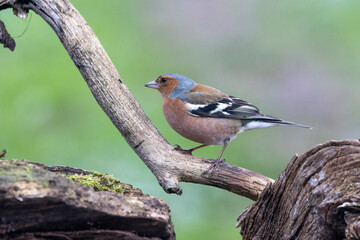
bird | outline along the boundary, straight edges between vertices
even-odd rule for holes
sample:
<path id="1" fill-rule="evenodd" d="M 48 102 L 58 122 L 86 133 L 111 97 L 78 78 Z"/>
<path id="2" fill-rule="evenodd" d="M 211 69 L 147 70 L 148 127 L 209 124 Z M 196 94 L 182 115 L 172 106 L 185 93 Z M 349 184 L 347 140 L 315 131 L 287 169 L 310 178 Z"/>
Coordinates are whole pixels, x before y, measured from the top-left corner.
<path id="1" fill-rule="evenodd" d="M 146 87 L 156 89 L 161 93 L 163 100 L 163 112 L 168 123 L 174 130 L 182 136 L 192 141 L 203 144 L 185 151 L 177 144 L 175 149 L 191 155 L 193 151 L 206 146 L 215 145 L 224 145 L 219 156 L 203 174 L 205 174 L 214 169 L 225 160 L 221 158 L 229 143 L 239 134 L 248 130 L 264 128 L 281 125 L 295 126 L 305 128 L 312 128 L 308 126 L 287 121 L 268 115 L 262 114 L 258 108 L 248 102 L 227 94 L 215 88 L 197 83 L 189 78 L 179 74 L 164 74 L 152 81 L 145 84 Z"/>

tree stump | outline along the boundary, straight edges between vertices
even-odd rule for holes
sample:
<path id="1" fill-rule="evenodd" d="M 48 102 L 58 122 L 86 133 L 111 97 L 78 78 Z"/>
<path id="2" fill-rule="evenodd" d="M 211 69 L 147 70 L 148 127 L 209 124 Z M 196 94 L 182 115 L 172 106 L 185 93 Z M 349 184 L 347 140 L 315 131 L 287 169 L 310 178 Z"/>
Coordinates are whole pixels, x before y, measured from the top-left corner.
<path id="1" fill-rule="evenodd" d="M 68 167 L 48 167 L 41 164 L 33 163 L 22 160 L 0 160 L 0 239 L 62 239 L 149 239 L 175 239 L 173 227 L 169 213 L 168 205 L 160 199 L 143 194 L 139 189 L 133 189 L 131 185 L 121 183 L 110 176 L 85 171 Z M 67 178 L 78 180 L 90 185 L 89 187 Z M 111 191 L 98 191 L 104 188 Z M 111 192 L 114 187 L 117 192 Z M 93 178 L 98 178 L 98 183 Z"/>
<path id="2" fill-rule="evenodd" d="M 332 141 L 316 146 L 300 157 L 294 156 L 287 167 L 274 183 L 268 184 L 257 201 L 240 215 L 238 222 L 244 240 L 285 239 L 329 240 L 342 239 L 360 239 L 360 140 L 345 140 L 343 141 Z"/>

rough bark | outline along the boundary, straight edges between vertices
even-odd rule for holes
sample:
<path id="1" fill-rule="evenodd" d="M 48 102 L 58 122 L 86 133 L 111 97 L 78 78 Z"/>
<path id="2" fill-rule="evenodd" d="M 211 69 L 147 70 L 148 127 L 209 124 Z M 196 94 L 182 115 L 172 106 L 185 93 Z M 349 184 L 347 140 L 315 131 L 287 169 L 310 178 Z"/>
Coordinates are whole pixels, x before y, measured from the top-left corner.
<path id="1" fill-rule="evenodd" d="M 344 239 L 360 239 L 360 140 L 345 140 L 343 141 L 330 141 L 315 147 L 299 157 L 295 155 L 284 171 L 273 184 L 269 184 L 264 190 L 258 200 L 252 205 L 239 217 L 238 222 L 244 240 L 266 239 L 270 240 L 287 239 L 327 240 Z"/>
<path id="2" fill-rule="evenodd" d="M 164 201 L 141 193 L 140 189 L 134 189 L 129 185 L 118 182 L 113 183 L 123 187 L 123 194 L 107 191 L 96 191 L 92 188 L 68 179 L 63 175 L 76 174 L 88 175 L 93 173 L 67 167 L 49 167 L 20 160 L 0 160 L 0 239 L 113 239 L 175 239 L 168 206 Z"/>

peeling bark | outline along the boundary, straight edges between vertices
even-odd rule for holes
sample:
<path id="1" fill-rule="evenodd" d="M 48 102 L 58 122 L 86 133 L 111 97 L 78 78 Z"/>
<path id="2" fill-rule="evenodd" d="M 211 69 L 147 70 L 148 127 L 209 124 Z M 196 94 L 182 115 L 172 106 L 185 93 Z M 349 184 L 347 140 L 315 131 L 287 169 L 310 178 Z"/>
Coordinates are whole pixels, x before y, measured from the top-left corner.
<path id="1" fill-rule="evenodd" d="M 70 180 L 63 176 L 67 174 L 92 174 L 89 172 L 67 167 L 49 167 L 20 160 L 0 160 L 0 239 L 112 239 L 176 239 L 167 204 L 160 199 L 143 194 L 139 190 L 123 184 L 125 193 L 121 194 L 112 192 L 98 191 Z"/>
<path id="2" fill-rule="evenodd" d="M 244 212 L 238 219 L 242 235 L 244 240 L 269 239 L 273 240 L 284 239 L 332 240 L 341 239 L 360 239 L 360 140 L 345 140 L 343 141 L 330 141 L 315 147 L 299 157 L 295 156 L 284 171 L 273 184 L 269 184 L 262 193 L 259 199 Z"/>

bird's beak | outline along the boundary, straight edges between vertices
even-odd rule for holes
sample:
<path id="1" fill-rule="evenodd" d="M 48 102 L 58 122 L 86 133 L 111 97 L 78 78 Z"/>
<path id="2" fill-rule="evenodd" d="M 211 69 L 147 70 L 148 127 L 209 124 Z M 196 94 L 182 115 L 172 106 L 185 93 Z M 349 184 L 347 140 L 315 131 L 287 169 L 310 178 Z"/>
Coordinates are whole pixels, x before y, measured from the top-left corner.
<path id="1" fill-rule="evenodd" d="M 154 88 L 155 89 L 159 89 L 159 85 L 154 81 L 150 81 L 152 82 L 147 82 L 149 83 L 145 84 L 145 87 Z"/>

